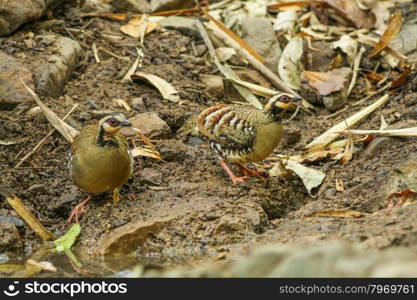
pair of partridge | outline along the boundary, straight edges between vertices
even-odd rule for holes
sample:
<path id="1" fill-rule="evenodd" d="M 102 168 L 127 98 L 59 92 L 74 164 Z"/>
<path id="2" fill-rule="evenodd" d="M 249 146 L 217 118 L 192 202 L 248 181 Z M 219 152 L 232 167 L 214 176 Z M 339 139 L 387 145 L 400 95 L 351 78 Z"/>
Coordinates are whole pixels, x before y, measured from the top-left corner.
<path id="1" fill-rule="evenodd" d="M 114 114 L 102 118 L 97 125 L 87 126 L 76 136 L 72 144 L 69 163 L 70 176 L 76 186 L 88 193 L 88 197 L 74 208 L 69 218 L 69 223 L 71 223 L 74 217 L 77 223 L 80 212 L 84 212 L 84 205 L 91 200 L 94 195 L 108 191 L 113 191 L 113 201 L 116 202 L 119 198 L 118 189 L 131 177 L 133 170 L 133 159 L 129 150 L 127 142 L 119 131 L 123 127 L 132 125 L 123 114 Z"/>
<path id="2" fill-rule="evenodd" d="M 269 156 L 280 142 L 282 135 L 282 117 L 284 112 L 293 104 L 301 98 L 286 94 L 278 94 L 269 99 L 263 110 L 260 110 L 251 105 L 230 105 L 222 104 L 211 107 L 201 112 L 196 121 L 198 131 L 208 138 L 210 146 L 219 156 L 220 164 L 224 169 L 234 184 L 244 181 L 247 177 L 246 175 L 252 175 L 263 177 L 259 172 L 246 168 L 242 163 L 258 162 Z M 243 177 L 239 177 L 234 174 L 227 165 L 225 161 L 233 163 L 241 169 L 244 175 Z"/>

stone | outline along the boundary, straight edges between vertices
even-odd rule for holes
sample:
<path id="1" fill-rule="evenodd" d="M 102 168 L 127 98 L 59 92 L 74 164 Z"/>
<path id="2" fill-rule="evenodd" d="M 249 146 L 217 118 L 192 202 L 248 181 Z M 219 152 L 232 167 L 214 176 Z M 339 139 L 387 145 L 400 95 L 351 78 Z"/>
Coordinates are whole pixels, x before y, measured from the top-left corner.
<path id="1" fill-rule="evenodd" d="M 167 217 L 165 218 L 157 219 L 146 221 L 141 220 L 132 222 L 117 228 L 108 234 L 102 237 L 98 249 L 98 253 L 103 256 L 108 256 L 106 257 L 125 255 L 134 251 L 145 243 L 151 236 L 155 236 L 157 234 L 165 227 L 169 226 L 174 218 L 172 217 Z"/>
<path id="2" fill-rule="evenodd" d="M 268 244 L 255 249 L 247 256 L 223 263 L 187 269 L 178 267 L 165 270 L 152 270 L 140 273 L 140 277 L 222 277 L 249 278 L 258 277 L 289 278 L 346 277 L 417 277 L 417 268 L 416 257 L 412 250 L 403 248 L 388 249 L 376 252 L 365 249 L 358 244 L 341 241 L 334 241 L 317 245 Z M 133 272 L 126 276 L 132 276 Z"/>
<path id="3" fill-rule="evenodd" d="M 145 109 L 146 107 L 144 101 L 144 97 L 140 96 L 142 97 L 136 97 L 131 100 L 131 106 L 135 109 L 141 111 Z"/>
<path id="4" fill-rule="evenodd" d="M 34 89 L 34 85 L 32 75 L 29 69 L 27 68 L 16 59 L 0 51 L 0 109 L 6 109 L 10 110 L 14 109 L 17 105 L 26 102 L 33 101 L 32 97 L 22 84 L 20 78 L 32 89 Z"/>
<path id="5" fill-rule="evenodd" d="M 42 113 L 42 111 L 40 107 L 39 106 L 35 106 L 35 107 L 30 108 L 25 114 L 31 117 L 34 117 Z"/>
<path id="6" fill-rule="evenodd" d="M 345 95 L 345 93 L 339 92 L 335 93 L 333 93 L 329 96 L 323 96 L 322 99 L 324 105 L 330 112 L 334 112 L 336 111 L 345 105 L 347 102 Z"/>
<path id="7" fill-rule="evenodd" d="M 114 0 L 110 3 L 119 10 L 126 11 L 132 13 L 147 13 L 151 12 L 151 7 L 148 1 L 146 0 Z"/>
<path id="8" fill-rule="evenodd" d="M 195 25 L 197 20 L 191 17 L 175 16 L 169 16 L 157 22 L 162 26 L 162 27 L 170 29 L 176 29 L 182 32 L 193 32 L 193 35 L 199 34 Z"/>
<path id="9" fill-rule="evenodd" d="M 200 79 L 202 82 L 206 87 L 207 92 L 211 94 L 216 97 L 221 98 L 224 96 L 224 87 L 223 78 L 219 76 L 215 75 L 211 75 L 203 74 L 201 76 L 200 74 Z"/>
<path id="10" fill-rule="evenodd" d="M 36 92 L 44 96 L 49 96 L 55 98 L 59 97 L 62 93 L 65 84 L 78 63 L 81 53 L 81 47 L 77 42 L 69 38 L 53 34 L 49 34 L 36 37 L 39 39 L 38 43 L 41 44 L 48 45 L 43 53 L 41 53 L 38 59 L 38 65 L 32 66 L 33 70 L 33 75 L 35 79 Z"/>
<path id="11" fill-rule="evenodd" d="M 157 149 L 162 156 L 163 160 L 171 162 L 181 162 L 187 159 L 194 158 L 194 152 L 192 147 L 184 144 L 180 141 L 172 139 L 168 140 L 161 141 L 158 145 Z"/>
<path id="12" fill-rule="evenodd" d="M 4 251 L 13 250 L 19 248 L 21 245 L 21 241 L 19 233 L 17 228 L 12 224 L 8 222 L 6 222 L 0 221 L 0 251 Z"/>
<path id="13" fill-rule="evenodd" d="M 156 113 L 152 112 L 148 112 L 144 113 L 140 113 L 129 119 L 132 123 L 133 127 L 138 128 L 144 135 L 150 139 L 161 139 L 168 138 L 172 133 L 171 129 L 166 122 L 159 117 Z M 129 128 L 123 128 L 121 132 L 127 136 L 133 136 L 137 134 L 131 129 Z"/>
<path id="14" fill-rule="evenodd" d="M 140 178 L 140 182 L 141 184 L 145 184 L 153 186 L 158 186 L 162 178 L 162 173 L 158 170 L 151 168 L 144 168 L 141 173 Z"/>
<path id="15" fill-rule="evenodd" d="M 46 13 L 48 9 L 62 2 L 62 0 L 20 0 L 18 1 L 0 1 L 0 36 L 8 35 L 18 28 L 21 25 L 29 21 L 34 20 L 41 17 Z"/>
<path id="16" fill-rule="evenodd" d="M 152 12 L 170 10 L 186 8 L 190 8 L 194 5 L 194 1 L 192 0 L 151 0 L 150 2 L 151 10 Z"/>
<path id="17" fill-rule="evenodd" d="M 245 42 L 257 53 L 262 56 L 265 60 L 264 65 L 270 69 L 275 72 L 277 68 L 279 59 L 281 55 L 281 49 L 275 34 L 272 24 L 270 20 L 264 17 L 259 17 L 257 18 L 246 18 L 242 19 L 242 37 Z"/>

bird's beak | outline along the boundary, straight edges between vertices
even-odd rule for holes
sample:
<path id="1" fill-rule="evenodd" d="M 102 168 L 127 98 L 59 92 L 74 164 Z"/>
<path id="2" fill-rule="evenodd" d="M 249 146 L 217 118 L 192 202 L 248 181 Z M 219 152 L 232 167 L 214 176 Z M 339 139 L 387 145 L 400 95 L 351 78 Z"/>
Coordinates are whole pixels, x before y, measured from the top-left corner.
<path id="1" fill-rule="evenodd" d="M 132 123 L 130 121 L 126 120 L 124 121 L 121 123 L 120 122 L 120 126 L 127 127 L 133 126 L 132 125 Z"/>
<path id="2" fill-rule="evenodd" d="M 302 100 L 302 98 L 300 97 L 294 97 L 289 100 L 292 102 L 297 102 Z"/>

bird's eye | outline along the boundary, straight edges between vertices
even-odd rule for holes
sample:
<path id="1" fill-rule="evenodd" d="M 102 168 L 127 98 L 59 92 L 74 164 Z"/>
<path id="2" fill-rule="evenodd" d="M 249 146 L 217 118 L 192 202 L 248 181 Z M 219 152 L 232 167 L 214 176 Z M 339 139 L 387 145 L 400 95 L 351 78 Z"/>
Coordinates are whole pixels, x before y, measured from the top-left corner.
<path id="1" fill-rule="evenodd" d="M 112 118 L 107 121 L 107 122 L 110 126 L 114 127 L 118 126 L 119 123 L 116 119 Z"/>
<path id="2" fill-rule="evenodd" d="M 284 95 L 279 98 L 279 102 L 288 103 L 290 102 L 290 98 L 288 96 Z"/>

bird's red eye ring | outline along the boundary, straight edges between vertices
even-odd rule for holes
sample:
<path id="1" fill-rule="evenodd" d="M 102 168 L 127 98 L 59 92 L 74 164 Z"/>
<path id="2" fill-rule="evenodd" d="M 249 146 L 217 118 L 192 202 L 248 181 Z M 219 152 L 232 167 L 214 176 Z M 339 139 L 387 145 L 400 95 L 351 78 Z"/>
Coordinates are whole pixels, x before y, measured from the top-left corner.
<path id="1" fill-rule="evenodd" d="M 289 103 L 290 103 L 290 98 L 288 96 L 284 95 L 280 96 L 278 100 L 280 101 L 278 102 Z"/>
<path id="2" fill-rule="evenodd" d="M 108 120 L 107 119 L 107 123 L 111 126 L 114 127 L 118 126 L 119 123 L 116 119 L 112 118 Z"/>

